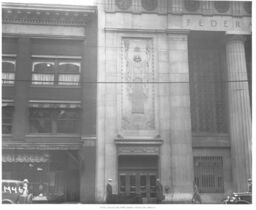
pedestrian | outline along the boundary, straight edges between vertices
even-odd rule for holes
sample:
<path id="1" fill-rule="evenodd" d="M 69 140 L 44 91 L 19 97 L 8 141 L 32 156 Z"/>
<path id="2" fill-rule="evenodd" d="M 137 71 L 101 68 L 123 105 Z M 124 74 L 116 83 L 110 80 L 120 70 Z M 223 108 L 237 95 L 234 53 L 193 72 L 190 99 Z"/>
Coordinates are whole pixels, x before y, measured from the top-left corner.
<path id="1" fill-rule="evenodd" d="M 29 183 L 28 179 L 24 179 L 23 184 L 23 196 L 28 196 L 29 192 L 29 185 L 28 187 Z"/>
<path id="2" fill-rule="evenodd" d="M 163 188 L 160 182 L 160 180 L 161 179 L 157 178 L 156 183 L 156 198 L 157 204 L 160 204 L 164 198 L 163 192 Z"/>
<path id="3" fill-rule="evenodd" d="M 196 204 L 200 203 L 201 204 L 202 203 L 198 188 L 197 184 L 196 184 L 194 180 L 193 187 L 193 191 L 194 191 L 192 199 L 192 203 L 198 203 Z"/>
<path id="4" fill-rule="evenodd" d="M 252 179 L 250 179 L 252 178 L 248 179 L 248 191 L 251 192 L 252 192 Z"/>
<path id="5" fill-rule="evenodd" d="M 108 181 L 106 189 L 107 193 L 106 200 L 107 203 L 111 203 L 112 199 L 112 179 L 108 179 Z"/>

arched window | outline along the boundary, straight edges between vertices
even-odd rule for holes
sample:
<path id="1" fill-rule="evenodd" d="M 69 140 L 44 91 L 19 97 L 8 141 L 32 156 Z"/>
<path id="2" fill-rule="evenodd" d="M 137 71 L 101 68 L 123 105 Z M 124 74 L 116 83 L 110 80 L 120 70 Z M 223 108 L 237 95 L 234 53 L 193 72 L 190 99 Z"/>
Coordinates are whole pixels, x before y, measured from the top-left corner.
<path id="1" fill-rule="evenodd" d="M 3 58 L 2 63 L 2 78 L 3 84 L 14 84 L 15 77 L 15 73 L 16 63 L 14 59 L 7 59 Z"/>
<path id="2" fill-rule="evenodd" d="M 32 84 L 35 85 L 52 85 L 73 86 L 78 86 L 80 82 L 80 73 L 81 71 L 80 60 L 76 59 L 48 58 L 45 58 L 41 59 L 35 59 L 35 61 L 33 61 L 32 70 Z"/>

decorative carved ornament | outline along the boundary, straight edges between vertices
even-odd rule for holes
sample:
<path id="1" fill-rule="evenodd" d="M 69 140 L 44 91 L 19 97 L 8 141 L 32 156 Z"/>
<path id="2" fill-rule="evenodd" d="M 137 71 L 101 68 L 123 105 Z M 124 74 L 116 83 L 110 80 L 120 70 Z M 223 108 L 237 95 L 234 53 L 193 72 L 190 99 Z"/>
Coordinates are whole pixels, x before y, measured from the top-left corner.
<path id="1" fill-rule="evenodd" d="M 144 154 L 151 155 L 159 155 L 160 153 L 160 147 L 158 146 L 151 146 L 137 145 L 135 146 L 119 146 L 117 147 L 117 151 L 118 155 L 146 155 Z"/>
<path id="2" fill-rule="evenodd" d="M 185 0 L 184 2 L 184 6 L 187 11 L 194 12 L 198 10 L 200 5 L 199 1 L 195 0 Z"/>
<path id="3" fill-rule="evenodd" d="M 116 5 L 119 9 L 123 10 L 127 10 L 131 7 L 132 3 L 132 0 L 115 0 Z"/>
<path id="4" fill-rule="evenodd" d="M 62 143 L 58 144 L 44 143 L 40 144 L 30 143 L 8 143 L 4 142 L 2 145 L 3 149 L 9 149 L 26 150 L 77 150 L 81 149 L 82 145 L 82 142 L 78 143 Z"/>
<path id="5" fill-rule="evenodd" d="M 226 1 L 215 1 L 214 4 L 215 9 L 220 13 L 224 13 L 228 11 L 230 6 L 230 2 Z"/>
<path id="6" fill-rule="evenodd" d="M 28 152 L 30 151 L 24 152 L 19 152 L 15 150 L 16 151 L 9 152 L 5 152 L 4 150 L 2 157 L 2 161 L 5 162 L 18 162 L 22 163 L 24 162 L 29 163 L 27 162 L 34 163 L 46 162 L 48 161 L 50 157 L 48 153 L 44 152 L 44 153 L 36 151 L 38 152 L 34 153 L 36 152 Z"/>
<path id="7" fill-rule="evenodd" d="M 31 9 L 31 10 L 27 9 L 25 10 L 16 8 L 14 9 L 4 8 L 2 11 L 2 19 L 3 23 L 24 24 L 28 24 L 55 25 L 75 25 L 77 26 L 82 25 L 86 25 L 86 24 L 88 20 L 88 14 L 85 12 L 64 11 L 46 10 L 41 10 L 39 9 L 35 10 Z"/>
<path id="8" fill-rule="evenodd" d="M 152 39 L 132 38 L 122 38 L 122 72 L 121 76 L 122 80 L 121 112 L 121 128 L 124 130 L 153 130 L 155 127 L 155 119 L 154 115 L 155 109 L 154 103 L 155 92 L 155 88 L 153 83 L 154 79 L 153 58 Z"/>
<path id="9" fill-rule="evenodd" d="M 148 11 L 152 11 L 156 9 L 158 4 L 158 1 L 156 0 L 141 0 L 141 4 L 144 9 Z"/>

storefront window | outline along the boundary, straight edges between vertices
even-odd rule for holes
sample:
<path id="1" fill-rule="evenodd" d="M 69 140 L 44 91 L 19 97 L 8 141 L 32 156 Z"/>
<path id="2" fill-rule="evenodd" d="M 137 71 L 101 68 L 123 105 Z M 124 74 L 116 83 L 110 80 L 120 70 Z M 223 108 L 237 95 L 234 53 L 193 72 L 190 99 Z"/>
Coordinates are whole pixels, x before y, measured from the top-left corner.
<path id="1" fill-rule="evenodd" d="M 80 113 L 79 109 L 62 109 L 60 108 L 56 109 L 50 108 L 52 109 L 42 108 L 30 108 L 29 113 L 29 117 L 30 133 L 78 133 L 80 128 Z"/>
<path id="2" fill-rule="evenodd" d="M 14 150 L 3 150 L 2 169 L 2 179 L 6 180 L 17 180 L 22 181 L 26 178 L 29 182 L 29 193 L 32 193 L 34 197 L 42 194 L 47 197 L 49 203 L 59 203 L 67 201 L 79 201 L 79 193 L 80 189 L 79 178 L 79 165 L 76 161 L 78 153 L 74 151 L 59 151 L 53 150 L 49 151 L 33 150 L 24 150 L 20 151 Z"/>

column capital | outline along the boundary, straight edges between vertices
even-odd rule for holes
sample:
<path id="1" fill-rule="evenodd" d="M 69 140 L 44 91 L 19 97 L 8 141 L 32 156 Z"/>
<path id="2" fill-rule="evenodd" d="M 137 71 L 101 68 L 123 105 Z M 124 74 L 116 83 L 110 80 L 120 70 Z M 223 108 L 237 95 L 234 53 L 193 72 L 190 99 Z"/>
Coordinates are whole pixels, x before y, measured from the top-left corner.
<path id="1" fill-rule="evenodd" d="M 225 38 L 226 42 L 233 41 L 240 41 L 245 42 L 247 38 L 246 37 L 245 35 L 237 34 L 226 34 Z"/>

